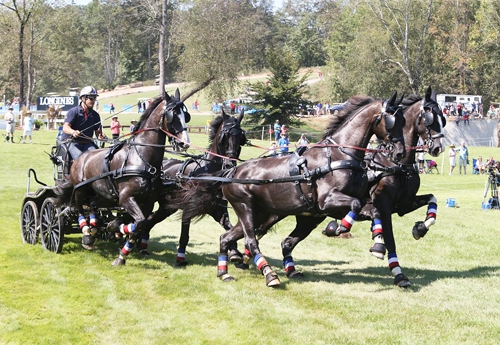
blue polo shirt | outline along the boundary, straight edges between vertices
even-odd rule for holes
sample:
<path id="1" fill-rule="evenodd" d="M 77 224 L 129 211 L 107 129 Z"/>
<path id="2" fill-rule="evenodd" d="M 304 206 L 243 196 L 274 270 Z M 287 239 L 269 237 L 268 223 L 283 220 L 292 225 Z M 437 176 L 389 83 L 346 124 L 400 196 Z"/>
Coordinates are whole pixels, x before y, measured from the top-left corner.
<path id="1" fill-rule="evenodd" d="M 68 111 L 64 122 L 69 123 L 72 129 L 81 131 L 85 136 L 92 138 L 95 131 L 101 127 L 101 122 L 100 115 L 96 111 L 92 109 L 86 114 L 82 106 L 78 105 Z M 81 143 L 87 143 L 91 140 L 88 139 L 79 137 L 80 138 L 75 138 L 76 142 Z M 61 140 L 65 140 L 71 138 L 72 136 L 63 132 Z"/>

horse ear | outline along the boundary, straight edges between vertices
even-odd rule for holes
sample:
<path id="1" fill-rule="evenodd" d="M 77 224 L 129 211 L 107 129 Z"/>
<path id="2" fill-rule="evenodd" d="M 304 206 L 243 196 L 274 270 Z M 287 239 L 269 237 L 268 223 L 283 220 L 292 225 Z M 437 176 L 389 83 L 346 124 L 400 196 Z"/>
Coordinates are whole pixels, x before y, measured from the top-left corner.
<path id="1" fill-rule="evenodd" d="M 388 102 L 389 107 L 390 106 L 393 106 L 397 96 L 397 92 L 396 90 Z"/>
<path id="2" fill-rule="evenodd" d="M 400 98 L 397 102 L 396 104 L 398 105 L 401 104 L 402 100 L 403 102 L 404 97 L 404 93 L 403 93 Z"/>
<path id="3" fill-rule="evenodd" d="M 434 101 L 438 100 L 437 99 L 437 95 L 435 90 L 432 90 L 431 95 L 431 99 Z"/>
<path id="4" fill-rule="evenodd" d="M 431 100 L 432 89 L 431 86 L 429 86 L 426 91 L 425 98 L 426 101 Z"/>
<path id="5" fill-rule="evenodd" d="M 179 99 L 180 101 L 180 92 L 178 88 L 177 88 L 175 92 L 175 98 Z"/>
<path id="6" fill-rule="evenodd" d="M 237 120 L 240 125 L 242 121 L 244 116 L 244 109 L 241 109 L 240 115 L 239 116 Z"/>
<path id="7" fill-rule="evenodd" d="M 229 117 L 228 113 L 227 115 L 223 108 L 220 109 L 222 109 L 221 112 L 223 119 L 224 122 L 227 121 L 227 120 Z"/>
<path id="8" fill-rule="evenodd" d="M 164 92 L 164 98 L 168 103 L 171 99 L 171 98 L 165 90 Z"/>

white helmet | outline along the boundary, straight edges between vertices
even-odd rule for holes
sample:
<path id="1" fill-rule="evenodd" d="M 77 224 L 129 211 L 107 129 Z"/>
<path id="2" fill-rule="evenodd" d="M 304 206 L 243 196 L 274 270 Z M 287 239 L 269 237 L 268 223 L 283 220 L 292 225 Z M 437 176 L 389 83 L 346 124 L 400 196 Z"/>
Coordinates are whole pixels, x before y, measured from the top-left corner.
<path id="1" fill-rule="evenodd" d="M 93 87 L 91 86 L 87 86 L 83 88 L 82 89 L 80 93 L 80 98 L 84 96 L 98 96 L 97 90 Z"/>

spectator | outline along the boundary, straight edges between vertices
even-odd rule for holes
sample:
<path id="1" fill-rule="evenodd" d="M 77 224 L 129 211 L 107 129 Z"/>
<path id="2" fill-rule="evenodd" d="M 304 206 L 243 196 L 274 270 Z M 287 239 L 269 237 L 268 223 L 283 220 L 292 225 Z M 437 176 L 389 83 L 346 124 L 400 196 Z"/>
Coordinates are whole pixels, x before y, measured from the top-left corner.
<path id="1" fill-rule="evenodd" d="M 118 140 L 120 134 L 120 130 L 121 126 L 118 120 L 118 118 L 117 116 L 113 116 L 111 121 L 110 126 L 111 131 L 113 140 Z"/>
<path id="2" fill-rule="evenodd" d="M 22 141 L 23 145 L 26 141 L 28 135 L 31 143 L 29 144 L 33 144 L 32 139 L 32 134 L 34 122 L 33 118 L 30 116 L 32 115 L 30 111 L 26 112 L 25 117 L 23 121 L 23 139 Z"/>
<path id="3" fill-rule="evenodd" d="M 282 156 L 288 154 L 289 150 L 289 143 L 288 136 L 284 135 L 286 134 L 281 133 L 280 138 L 278 142 L 278 145 L 280 149 L 280 155 Z"/>
<path id="4" fill-rule="evenodd" d="M 114 115 L 115 111 L 115 107 L 113 103 L 110 103 L 110 114 L 113 113 Z"/>
<path id="5" fill-rule="evenodd" d="M 452 173 L 456 165 L 456 156 L 455 145 L 453 144 L 451 144 L 449 150 L 449 156 L 450 170 L 449 175 L 452 175 Z"/>
<path id="6" fill-rule="evenodd" d="M 137 122 L 134 118 L 131 122 L 130 131 L 130 133 L 133 133 L 135 129 L 135 127 L 137 123 Z"/>
<path id="7" fill-rule="evenodd" d="M 309 143 L 309 141 L 306 136 L 305 133 L 302 133 L 301 136 L 298 141 L 297 144 L 299 147 L 302 146 L 307 146 Z"/>
<path id="8" fill-rule="evenodd" d="M 9 106 L 8 109 L 7 113 L 5 114 L 4 119 L 6 123 L 6 142 L 8 143 L 10 137 L 11 142 L 14 143 L 15 120 L 15 118 L 13 112 L 13 106 Z"/>
<path id="9" fill-rule="evenodd" d="M 463 113 L 463 118 L 464 126 L 466 125 L 470 125 L 469 122 L 469 112 L 466 110 L 464 110 Z"/>
<path id="10" fill-rule="evenodd" d="M 277 119 L 274 125 L 275 140 L 278 141 L 280 139 L 281 127 L 279 119 L 278 121 Z"/>
<path id="11" fill-rule="evenodd" d="M 418 168 L 420 173 L 425 173 L 425 153 L 422 149 L 421 151 L 418 151 L 417 156 Z"/>
<path id="12" fill-rule="evenodd" d="M 469 154 L 468 149 L 465 144 L 465 141 L 462 141 L 459 150 L 459 171 L 460 175 L 462 172 L 462 168 L 463 166 L 464 174 L 466 174 L 466 167 L 469 163 Z"/>
<path id="13" fill-rule="evenodd" d="M 277 145 L 275 141 L 272 141 L 268 151 L 268 155 L 273 156 L 277 155 Z"/>
<path id="14" fill-rule="evenodd" d="M 281 133 L 279 134 L 284 134 L 288 139 L 288 133 L 289 129 L 286 125 L 282 125 L 281 129 Z"/>
<path id="15" fill-rule="evenodd" d="M 138 100 L 137 105 L 137 109 L 139 115 L 142 111 L 142 104 L 140 100 Z"/>

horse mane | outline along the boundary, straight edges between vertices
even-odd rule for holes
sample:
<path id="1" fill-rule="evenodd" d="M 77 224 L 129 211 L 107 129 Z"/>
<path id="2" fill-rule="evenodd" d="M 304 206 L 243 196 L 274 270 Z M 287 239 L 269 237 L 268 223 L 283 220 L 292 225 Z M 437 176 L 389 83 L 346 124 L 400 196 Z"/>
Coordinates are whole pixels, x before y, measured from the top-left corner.
<path id="1" fill-rule="evenodd" d="M 404 113 L 405 111 L 416 103 L 422 100 L 422 97 L 421 97 L 417 95 L 413 94 L 406 98 L 401 102 L 402 109 Z"/>
<path id="2" fill-rule="evenodd" d="M 330 136 L 338 130 L 342 124 L 349 120 L 355 114 L 363 107 L 370 103 L 374 101 L 374 99 L 368 96 L 357 95 L 350 97 L 346 106 L 338 115 L 334 116 L 332 120 L 325 130 L 322 139 L 323 140 Z"/>
<path id="3" fill-rule="evenodd" d="M 208 149 L 210 149 L 215 139 L 219 128 L 223 122 L 223 117 L 224 116 L 220 115 L 210 122 L 210 126 L 211 128 L 209 136 L 209 144 Z"/>
<path id="4" fill-rule="evenodd" d="M 159 103 L 163 101 L 163 98 L 161 97 L 156 97 L 144 112 L 140 118 L 136 126 L 136 129 L 133 131 L 136 131 L 143 128 L 143 123 L 145 123 L 145 120 L 148 118 L 158 105 Z"/>

